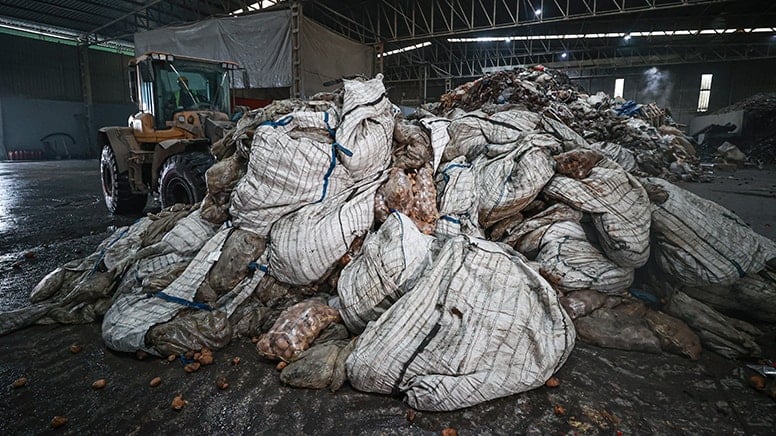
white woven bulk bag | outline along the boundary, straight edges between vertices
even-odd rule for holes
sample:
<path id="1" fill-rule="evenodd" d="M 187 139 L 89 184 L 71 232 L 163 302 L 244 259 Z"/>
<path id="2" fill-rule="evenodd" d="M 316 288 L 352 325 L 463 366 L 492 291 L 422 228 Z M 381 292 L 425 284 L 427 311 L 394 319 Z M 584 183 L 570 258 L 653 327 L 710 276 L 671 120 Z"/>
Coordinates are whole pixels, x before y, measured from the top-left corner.
<path id="1" fill-rule="evenodd" d="M 342 165 L 338 165 L 337 154 L 338 148 L 332 136 L 333 128 L 336 124 L 336 114 L 333 109 L 326 112 L 295 112 L 276 121 L 262 124 L 256 129 L 251 149 L 247 173 L 238 183 L 232 193 L 230 210 L 234 225 L 264 236 L 268 233 L 270 226 L 280 217 L 304 205 L 324 200 L 328 196 L 334 195 L 353 185 L 353 181 L 347 169 Z"/>
<path id="2" fill-rule="evenodd" d="M 637 268 L 643 266 L 649 258 L 650 226 L 649 200 L 646 192 L 637 179 L 607 158 L 601 158 L 592 168 L 586 177 L 578 179 L 557 174 L 544 188 L 544 192 L 547 196 L 561 201 L 577 209 L 591 214 L 598 234 L 599 243 L 607 257 L 622 267 Z M 574 153 L 583 152 L 581 149 L 556 156 L 556 160 Z"/>
<path id="3" fill-rule="evenodd" d="M 361 247 L 361 251 L 341 272 L 337 287 L 341 305 L 340 313 L 345 324 L 351 333 L 361 333 L 368 322 L 374 321 L 413 286 L 426 266 L 431 260 L 430 250 L 435 238 L 423 234 L 408 216 L 395 212 L 390 215 L 377 232 L 369 234 Z"/>
<path id="4" fill-rule="evenodd" d="M 525 255 L 539 263 L 541 274 L 558 290 L 565 293 L 580 290 L 593 290 L 608 294 L 619 294 L 625 291 L 634 281 L 634 269 L 619 266 L 607 258 L 600 249 L 588 240 L 585 230 L 579 222 L 583 214 L 564 204 L 556 204 L 521 223 L 513 236 L 515 248 Z"/>
<path id="5" fill-rule="evenodd" d="M 270 232 L 267 245 L 267 252 L 269 256 L 269 274 L 281 281 L 289 284 L 300 285 L 313 283 L 324 277 L 330 269 L 347 251 L 355 238 L 365 235 L 372 226 L 374 219 L 374 199 L 377 189 L 386 179 L 387 171 L 378 178 L 331 197 L 322 202 L 305 206 L 275 222 Z"/>
<path id="6" fill-rule="evenodd" d="M 623 294 L 634 281 L 634 269 L 620 266 L 610 260 L 596 247 L 587 240 L 584 229 L 578 222 L 568 221 L 561 221 L 550 225 L 544 233 L 542 240 L 542 247 L 535 260 L 541 264 L 541 273 L 555 288 L 563 292 L 569 292 L 588 289 L 609 294 Z"/>
<path id="7" fill-rule="evenodd" d="M 451 121 L 449 119 L 438 117 L 429 117 L 420 120 L 420 124 L 427 129 L 430 133 L 431 144 L 434 156 L 432 164 L 433 164 L 433 170 L 436 172 L 441 162 L 444 151 L 450 139 L 450 136 L 448 132 L 448 127 Z"/>
<path id="8" fill-rule="evenodd" d="M 757 273 L 764 269 L 769 260 L 776 258 L 776 243 L 755 232 L 734 213 L 718 204 L 700 197 L 659 178 L 649 178 L 641 180 L 649 189 L 660 189 L 667 193 L 666 200 L 651 203 L 652 230 L 655 241 L 655 258 L 662 271 L 679 283 L 691 286 L 700 286 L 710 284 L 730 284 L 750 273 Z"/>
<path id="9" fill-rule="evenodd" d="M 460 236 L 448 240 L 416 286 L 389 309 L 376 321 L 368 324 L 347 361 L 349 382 L 358 390 L 388 394 L 404 394 L 410 407 L 420 410 L 439 411 L 460 409 L 486 401 L 539 387 L 562 366 L 574 346 L 575 334 L 572 322 L 559 303 L 556 292 L 540 275 L 528 266 L 520 255 L 492 242 Z"/>
<path id="10" fill-rule="evenodd" d="M 473 162 L 478 179 L 479 207 L 479 223 L 484 228 L 489 228 L 499 221 L 516 215 L 536 197 L 555 173 L 555 162 L 551 155 L 551 151 L 560 147 L 559 143 L 549 135 L 530 134 L 519 137 L 515 143 L 488 146 L 485 152 Z"/>
<path id="11" fill-rule="evenodd" d="M 633 152 L 617 143 L 607 142 L 598 142 L 587 145 L 587 148 L 598 151 L 606 157 L 620 165 L 625 171 L 631 172 L 638 169 L 635 156 Z"/>
<path id="12" fill-rule="evenodd" d="M 205 243 L 180 276 L 162 291 L 147 295 L 142 286 L 137 286 L 129 292 L 117 296 L 116 300 L 105 315 L 102 325 L 102 337 L 107 346 L 115 351 L 130 352 L 142 350 L 158 356 L 157 351 L 147 345 L 145 336 L 148 330 L 155 325 L 169 321 L 182 309 L 189 307 L 197 308 L 201 310 L 211 310 L 204 305 L 193 301 L 197 291 L 212 266 L 218 259 L 218 254 L 231 229 L 224 229 L 214 235 L 201 229 L 190 232 L 189 237 L 193 245 L 197 240 Z M 163 269 L 170 265 L 162 261 L 169 260 L 169 256 L 157 256 L 159 263 L 143 263 L 141 272 L 148 276 L 153 275 L 154 267 Z M 199 220 L 198 211 L 179 221 L 175 228 L 190 228 L 195 218 Z"/>
<path id="13" fill-rule="evenodd" d="M 446 162 L 465 155 L 470 161 L 482 152 L 487 144 L 503 144 L 513 142 L 519 139 L 521 133 L 535 130 L 540 118 L 538 114 L 532 112 L 517 110 L 510 110 L 496 113 L 490 116 L 480 111 L 472 112 L 460 117 L 453 119 L 448 128 L 450 139 L 444 152 L 442 161 Z"/>
<path id="14" fill-rule="evenodd" d="M 437 173 L 436 177 L 438 197 L 438 208 L 440 217 L 436 224 L 435 232 L 436 236 L 455 236 L 463 234 L 475 237 L 485 237 L 479 226 L 478 210 L 479 201 L 477 173 L 469 163 L 461 156 L 443 165 Z"/>
<path id="15" fill-rule="evenodd" d="M 547 132 L 552 134 L 562 141 L 567 151 L 572 149 L 588 147 L 588 142 L 584 138 L 572 129 L 562 122 L 546 116 L 542 117 L 542 121 Z"/>
<path id="16" fill-rule="evenodd" d="M 391 156 L 391 147 L 395 121 L 392 104 L 388 99 L 382 80 L 383 76 L 379 73 L 374 79 L 366 81 L 362 80 L 344 80 L 344 89 L 342 115 L 340 124 L 336 131 L 336 140 L 342 147 L 339 151 L 339 158 L 342 163 L 349 171 L 354 180 L 359 181 L 376 173 L 386 168 L 390 162 Z"/>

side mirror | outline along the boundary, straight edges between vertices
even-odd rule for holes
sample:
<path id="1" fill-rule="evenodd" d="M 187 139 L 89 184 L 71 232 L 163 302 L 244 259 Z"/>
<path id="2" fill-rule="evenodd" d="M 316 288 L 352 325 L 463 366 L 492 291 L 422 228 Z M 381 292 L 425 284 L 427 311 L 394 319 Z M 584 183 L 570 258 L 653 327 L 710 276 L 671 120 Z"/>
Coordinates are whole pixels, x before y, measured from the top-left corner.
<path id="1" fill-rule="evenodd" d="M 155 78 L 154 76 L 154 72 L 151 59 L 147 59 L 142 61 L 138 64 L 139 70 L 141 77 L 142 82 L 153 82 Z"/>

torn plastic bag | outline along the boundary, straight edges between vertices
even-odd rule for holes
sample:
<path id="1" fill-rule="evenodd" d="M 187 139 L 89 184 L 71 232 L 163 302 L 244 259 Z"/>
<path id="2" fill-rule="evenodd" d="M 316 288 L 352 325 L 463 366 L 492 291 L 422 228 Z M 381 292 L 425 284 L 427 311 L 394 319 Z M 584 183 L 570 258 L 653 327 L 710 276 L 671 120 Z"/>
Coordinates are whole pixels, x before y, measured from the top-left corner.
<path id="1" fill-rule="evenodd" d="M 333 392 L 341 388 L 347 378 L 346 374 L 345 361 L 354 348 L 354 341 L 348 340 L 336 340 L 320 344 L 316 343 L 313 347 L 300 353 L 295 360 L 287 365 L 280 374 L 280 378 L 283 383 L 299 388 L 318 389 L 328 388 Z"/>
<path id="2" fill-rule="evenodd" d="M 410 122 L 403 120 L 398 120 L 395 125 L 393 135 L 393 167 L 407 170 L 418 169 L 432 162 L 434 158 L 429 135 L 423 128 Z"/>
<path id="3" fill-rule="evenodd" d="M 233 229 L 225 242 L 218 260 L 209 271 L 207 283 L 215 294 L 213 300 L 225 294 L 231 290 L 242 280 L 252 272 L 249 264 L 261 256 L 265 249 L 265 240 L 260 236 L 245 229 Z"/>
<path id="4" fill-rule="evenodd" d="M 439 215 L 437 210 L 436 197 L 436 188 L 434 184 L 433 173 L 430 165 L 426 164 L 416 172 L 406 173 L 403 169 L 395 167 L 390 170 L 387 181 L 378 190 L 375 197 L 375 216 L 378 223 L 384 222 L 393 211 L 397 211 L 403 213 L 413 220 L 420 230 L 427 234 L 433 233 Z"/>
<path id="5" fill-rule="evenodd" d="M 430 250 L 435 238 L 422 234 L 414 223 L 406 215 L 396 212 L 389 216 L 377 232 L 367 235 L 360 253 L 341 272 L 338 287 L 342 318 L 349 331 L 357 334 L 362 332 L 368 322 L 375 320 L 403 295 L 414 286 L 424 269 L 431 261 Z"/>
<path id="6" fill-rule="evenodd" d="M 760 330 L 743 321 L 725 316 L 704 304 L 679 291 L 675 291 L 663 309 L 669 314 L 685 322 L 699 337 L 704 347 L 730 359 L 735 359 L 743 357 L 757 357 L 761 354 L 761 350 L 754 338 L 763 334 Z"/>
<path id="7" fill-rule="evenodd" d="M 332 323 L 340 321 L 340 316 L 337 310 L 327 305 L 322 298 L 312 298 L 294 305 L 282 312 L 270 330 L 260 337 L 257 347 L 260 354 L 269 359 L 278 359 L 288 362 L 293 360 L 298 354 L 307 349 L 320 333 Z"/>
<path id="8" fill-rule="evenodd" d="M 607 300 L 614 298 L 600 292 L 592 290 L 577 290 L 569 293 L 560 297 L 559 299 L 562 305 L 570 317 L 574 320 L 588 315 L 607 304 Z M 618 300 L 620 298 L 613 297 Z"/>
<path id="9" fill-rule="evenodd" d="M 247 160 L 243 158 L 240 154 L 236 154 L 216 163 L 206 171 L 207 194 L 203 200 L 200 207 L 200 211 L 202 218 L 216 224 L 220 224 L 228 220 L 228 213 L 230 202 L 231 194 L 239 181 L 246 173 L 247 169 Z"/>
<path id="10" fill-rule="evenodd" d="M 495 243 L 460 236 L 448 240 L 416 286 L 375 321 L 368 324 L 347 361 L 348 378 L 356 389 L 369 392 L 405 394 L 408 405 L 419 410 L 439 411 L 460 409 L 492 399 L 525 391 L 540 386 L 562 366 L 573 347 L 575 335 L 571 321 L 563 310 L 552 287 L 526 263 L 520 255 Z"/>
<path id="11" fill-rule="evenodd" d="M 220 349 L 228 344 L 232 337 L 232 329 L 226 314 L 221 311 L 213 311 L 193 309 L 183 309 L 176 314 L 173 319 L 153 326 L 147 331 L 146 340 L 148 345 L 153 347 L 157 354 L 162 356 L 177 355 L 183 354 L 190 350 L 199 350 L 204 347 L 214 351 Z"/>
<path id="12" fill-rule="evenodd" d="M 623 311 L 621 307 L 610 308 L 602 307 L 585 316 L 573 320 L 580 341 L 601 347 L 632 351 L 639 351 L 657 354 L 661 353 L 661 347 L 660 340 L 649 327 L 643 316 L 635 316 L 627 311 Z"/>
<path id="13" fill-rule="evenodd" d="M 651 330 L 658 336 L 663 350 L 671 353 L 685 356 L 693 360 L 697 360 L 701 354 L 702 350 L 700 339 L 685 323 L 678 319 L 658 311 L 648 310 L 645 314 L 645 318 Z"/>

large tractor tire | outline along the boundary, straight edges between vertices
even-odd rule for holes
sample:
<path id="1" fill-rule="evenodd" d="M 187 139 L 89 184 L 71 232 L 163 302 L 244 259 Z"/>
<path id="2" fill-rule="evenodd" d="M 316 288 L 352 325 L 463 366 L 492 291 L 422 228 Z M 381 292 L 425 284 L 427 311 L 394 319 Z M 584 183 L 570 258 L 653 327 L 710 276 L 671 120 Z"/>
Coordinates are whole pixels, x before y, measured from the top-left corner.
<path id="1" fill-rule="evenodd" d="M 127 172 L 120 173 L 119 171 L 115 154 L 110 146 L 106 145 L 102 149 L 100 170 L 101 170 L 102 189 L 106 205 L 109 211 L 114 214 L 140 214 L 143 210 L 146 204 L 147 198 L 147 194 L 135 194 L 131 192 L 130 185 Z"/>
<path id="2" fill-rule="evenodd" d="M 166 160 L 160 172 L 159 183 L 159 196 L 161 207 L 165 208 L 177 203 L 194 204 L 202 200 L 207 192 L 205 173 L 214 164 L 214 158 L 209 153 L 197 152 L 188 152 L 172 156 Z"/>

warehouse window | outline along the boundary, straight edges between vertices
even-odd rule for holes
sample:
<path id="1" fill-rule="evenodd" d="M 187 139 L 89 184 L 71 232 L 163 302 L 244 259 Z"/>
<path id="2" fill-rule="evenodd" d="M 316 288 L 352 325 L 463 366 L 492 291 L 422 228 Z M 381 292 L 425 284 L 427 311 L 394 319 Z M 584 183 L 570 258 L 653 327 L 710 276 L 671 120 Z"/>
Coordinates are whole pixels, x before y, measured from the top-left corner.
<path id="1" fill-rule="evenodd" d="M 711 89 L 712 78 L 712 74 L 701 74 L 701 82 L 699 98 L 697 112 L 704 112 L 708 110 L 709 101 Z"/>
<path id="2" fill-rule="evenodd" d="M 616 98 L 618 97 L 622 98 L 623 96 L 624 84 L 624 78 L 617 78 L 615 81 L 614 94 L 612 95 Z"/>

